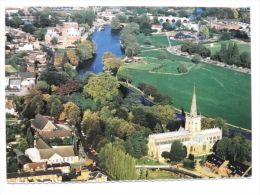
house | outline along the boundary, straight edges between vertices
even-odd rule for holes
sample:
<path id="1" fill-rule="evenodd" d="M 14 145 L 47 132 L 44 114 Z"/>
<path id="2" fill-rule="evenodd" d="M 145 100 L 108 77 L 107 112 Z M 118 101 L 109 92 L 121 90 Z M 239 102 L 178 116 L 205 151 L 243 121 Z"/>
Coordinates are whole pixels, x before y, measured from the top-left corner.
<path id="1" fill-rule="evenodd" d="M 73 146 L 54 146 L 51 148 L 44 149 L 30 148 L 25 151 L 25 153 L 32 161 L 33 162 L 47 162 L 48 164 L 61 163 L 67 162 L 68 163 L 74 163 L 79 161 L 79 157 L 75 154 Z"/>
<path id="2" fill-rule="evenodd" d="M 185 117 L 185 128 L 181 127 L 178 131 L 162 133 L 154 134 L 149 135 L 148 140 L 148 155 L 155 159 L 156 159 L 162 162 L 166 160 L 161 156 L 162 152 L 171 150 L 171 144 L 176 140 L 180 141 L 184 145 L 186 146 L 187 150 L 187 154 L 193 154 L 194 156 L 198 156 L 205 155 L 210 153 L 214 144 L 218 140 L 222 139 L 222 130 L 217 127 L 211 129 L 207 129 L 201 130 L 201 115 L 197 115 L 197 110 L 196 99 L 195 86 L 193 92 L 192 101 L 190 115 Z"/>
<path id="3" fill-rule="evenodd" d="M 225 166 L 227 165 L 227 161 L 226 161 L 223 159 L 219 157 L 214 154 L 211 154 L 207 156 L 204 166 L 210 170 L 211 171 L 217 174 L 224 175 L 222 176 L 227 176 L 227 171 L 226 173 Z"/>
<path id="4" fill-rule="evenodd" d="M 234 161 L 232 162 L 231 162 L 227 165 L 227 169 L 229 176 L 234 177 L 250 177 L 251 175 L 251 167 L 239 162 Z"/>
<path id="5" fill-rule="evenodd" d="M 156 30 L 157 32 L 161 32 L 162 27 L 161 24 L 152 24 L 151 27 L 152 30 Z"/>
<path id="6" fill-rule="evenodd" d="M 221 175 L 223 177 L 250 177 L 251 175 L 251 167 L 239 162 L 225 160 L 221 158 L 214 154 L 211 154 L 207 156 L 204 166 L 208 169 L 214 173 Z"/>
<path id="7" fill-rule="evenodd" d="M 47 163 L 45 162 L 29 162 L 31 163 L 27 163 L 23 165 L 23 171 L 26 172 L 32 172 L 39 171 L 43 171 L 47 169 Z"/>
<path id="8" fill-rule="evenodd" d="M 20 72 L 18 75 L 19 78 L 20 76 L 21 80 L 21 86 L 24 87 L 34 87 L 35 85 L 35 81 L 36 77 L 35 73 L 29 72 Z"/>
<path id="9" fill-rule="evenodd" d="M 11 183 L 15 183 L 34 182 L 61 182 L 62 180 L 62 174 L 61 170 L 45 170 L 43 171 L 28 172 L 18 173 L 8 173 L 7 176 L 7 182 Z"/>
<path id="10" fill-rule="evenodd" d="M 64 174 L 69 174 L 71 172 L 71 168 L 70 164 L 65 162 L 66 163 L 58 163 L 52 164 L 48 164 L 46 168 L 48 169 L 46 170 L 62 170 L 60 171 Z"/>
<path id="11" fill-rule="evenodd" d="M 11 89 L 16 90 L 20 90 L 21 88 L 21 79 L 19 78 L 11 78 L 9 79 L 9 83 L 8 87 Z"/>
<path id="12" fill-rule="evenodd" d="M 73 46 L 73 43 L 81 39 L 81 35 L 82 35 L 77 22 L 63 22 L 61 25 L 59 24 L 56 25 L 56 27 L 48 28 L 45 37 L 45 43 L 50 45 L 53 38 L 57 38 L 58 40 L 58 45 L 62 48 L 66 47 Z"/>
<path id="13" fill-rule="evenodd" d="M 7 99 L 6 97 L 5 104 L 5 110 L 6 114 L 10 114 L 14 116 L 18 116 L 18 112 L 16 112 L 14 107 L 13 100 L 11 99 Z"/>
<path id="14" fill-rule="evenodd" d="M 28 44 L 24 44 L 24 45 L 19 47 L 18 50 L 21 51 L 33 51 L 34 49 L 33 44 L 32 44 L 26 43 Z"/>
<path id="15" fill-rule="evenodd" d="M 39 131 L 52 131 L 57 128 L 54 124 L 45 117 L 40 114 L 37 114 L 33 120 L 31 122 L 31 126 L 34 130 Z"/>
<path id="16" fill-rule="evenodd" d="M 90 181 L 99 182 L 103 182 L 107 181 L 107 176 L 102 173 L 99 171 L 95 171 L 93 172 L 92 172 L 88 175 L 90 175 L 89 179 Z"/>

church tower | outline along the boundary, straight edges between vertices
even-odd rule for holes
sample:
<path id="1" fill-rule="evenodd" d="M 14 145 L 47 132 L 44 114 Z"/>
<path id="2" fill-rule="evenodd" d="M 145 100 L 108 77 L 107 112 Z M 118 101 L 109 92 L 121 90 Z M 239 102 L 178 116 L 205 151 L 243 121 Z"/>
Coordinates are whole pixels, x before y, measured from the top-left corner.
<path id="1" fill-rule="evenodd" d="M 202 116 L 198 115 L 197 110 L 196 93 L 195 86 L 194 86 L 192 98 L 192 100 L 190 112 L 190 116 L 186 116 L 185 127 L 185 129 L 191 132 L 193 136 L 194 136 L 201 131 L 201 117 Z"/>

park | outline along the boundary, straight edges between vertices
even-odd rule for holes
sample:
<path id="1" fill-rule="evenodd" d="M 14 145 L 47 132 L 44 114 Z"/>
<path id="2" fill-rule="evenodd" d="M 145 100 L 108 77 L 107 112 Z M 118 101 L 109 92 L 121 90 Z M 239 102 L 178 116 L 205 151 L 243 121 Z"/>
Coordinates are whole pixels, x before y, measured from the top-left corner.
<path id="1" fill-rule="evenodd" d="M 193 64 L 190 59 L 170 53 L 164 48 L 168 46 L 168 41 L 166 35 L 152 35 L 150 38 L 153 47 L 152 49 L 142 48 L 140 55 L 141 61 L 125 65 L 119 69 L 119 73 L 125 73 L 130 75 L 134 85 L 143 82 L 155 86 L 161 94 L 172 96 L 173 104 L 178 109 L 184 108 L 185 111 L 189 111 L 189 106 L 193 86 L 195 85 L 197 90 L 199 111 L 206 116 L 214 118 L 219 117 L 223 118 L 229 123 L 244 128 L 251 129 L 251 76 L 247 74 L 201 62 L 198 64 Z M 175 69 L 181 64 L 185 64 L 188 68 L 188 72 L 184 74 L 179 74 Z M 250 48 L 248 44 L 239 44 L 239 47 Z M 139 42 L 142 43 L 145 37 L 139 36 Z M 180 44 L 179 40 L 176 44 Z M 175 41 L 171 40 L 172 44 Z"/>

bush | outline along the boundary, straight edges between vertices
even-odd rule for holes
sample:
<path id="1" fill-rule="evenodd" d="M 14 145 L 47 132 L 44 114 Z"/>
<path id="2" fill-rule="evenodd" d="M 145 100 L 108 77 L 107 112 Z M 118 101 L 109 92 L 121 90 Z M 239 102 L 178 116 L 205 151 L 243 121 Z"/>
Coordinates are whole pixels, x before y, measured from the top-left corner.
<path id="1" fill-rule="evenodd" d="M 152 45 L 152 41 L 148 36 L 144 41 L 144 45 Z"/>
<path id="2" fill-rule="evenodd" d="M 195 167 L 195 162 L 192 160 L 185 158 L 183 161 L 183 165 L 185 168 L 194 169 Z"/>
<path id="3" fill-rule="evenodd" d="M 36 88 L 41 91 L 46 92 L 48 89 L 48 85 L 46 81 L 38 81 L 36 85 Z"/>
<path id="4" fill-rule="evenodd" d="M 166 53 L 162 52 L 164 53 L 160 53 L 160 55 L 158 57 L 159 60 L 163 60 L 167 58 L 167 57 Z"/>
<path id="5" fill-rule="evenodd" d="M 188 71 L 188 69 L 186 65 L 182 64 L 178 66 L 177 71 L 180 73 L 187 73 Z"/>
<path id="6" fill-rule="evenodd" d="M 201 62 L 201 56 L 197 54 L 195 54 L 191 60 L 193 63 L 198 64 Z"/>

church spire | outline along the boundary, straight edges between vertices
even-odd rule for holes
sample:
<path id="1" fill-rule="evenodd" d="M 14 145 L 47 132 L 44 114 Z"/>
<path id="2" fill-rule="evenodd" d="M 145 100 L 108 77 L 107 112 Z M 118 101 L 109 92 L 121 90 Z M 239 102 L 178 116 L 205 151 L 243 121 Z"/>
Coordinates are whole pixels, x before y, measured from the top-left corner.
<path id="1" fill-rule="evenodd" d="M 197 117 L 197 108 L 196 97 L 195 84 L 194 86 L 192 100 L 191 108 L 190 112 L 190 116 L 193 117 Z"/>

